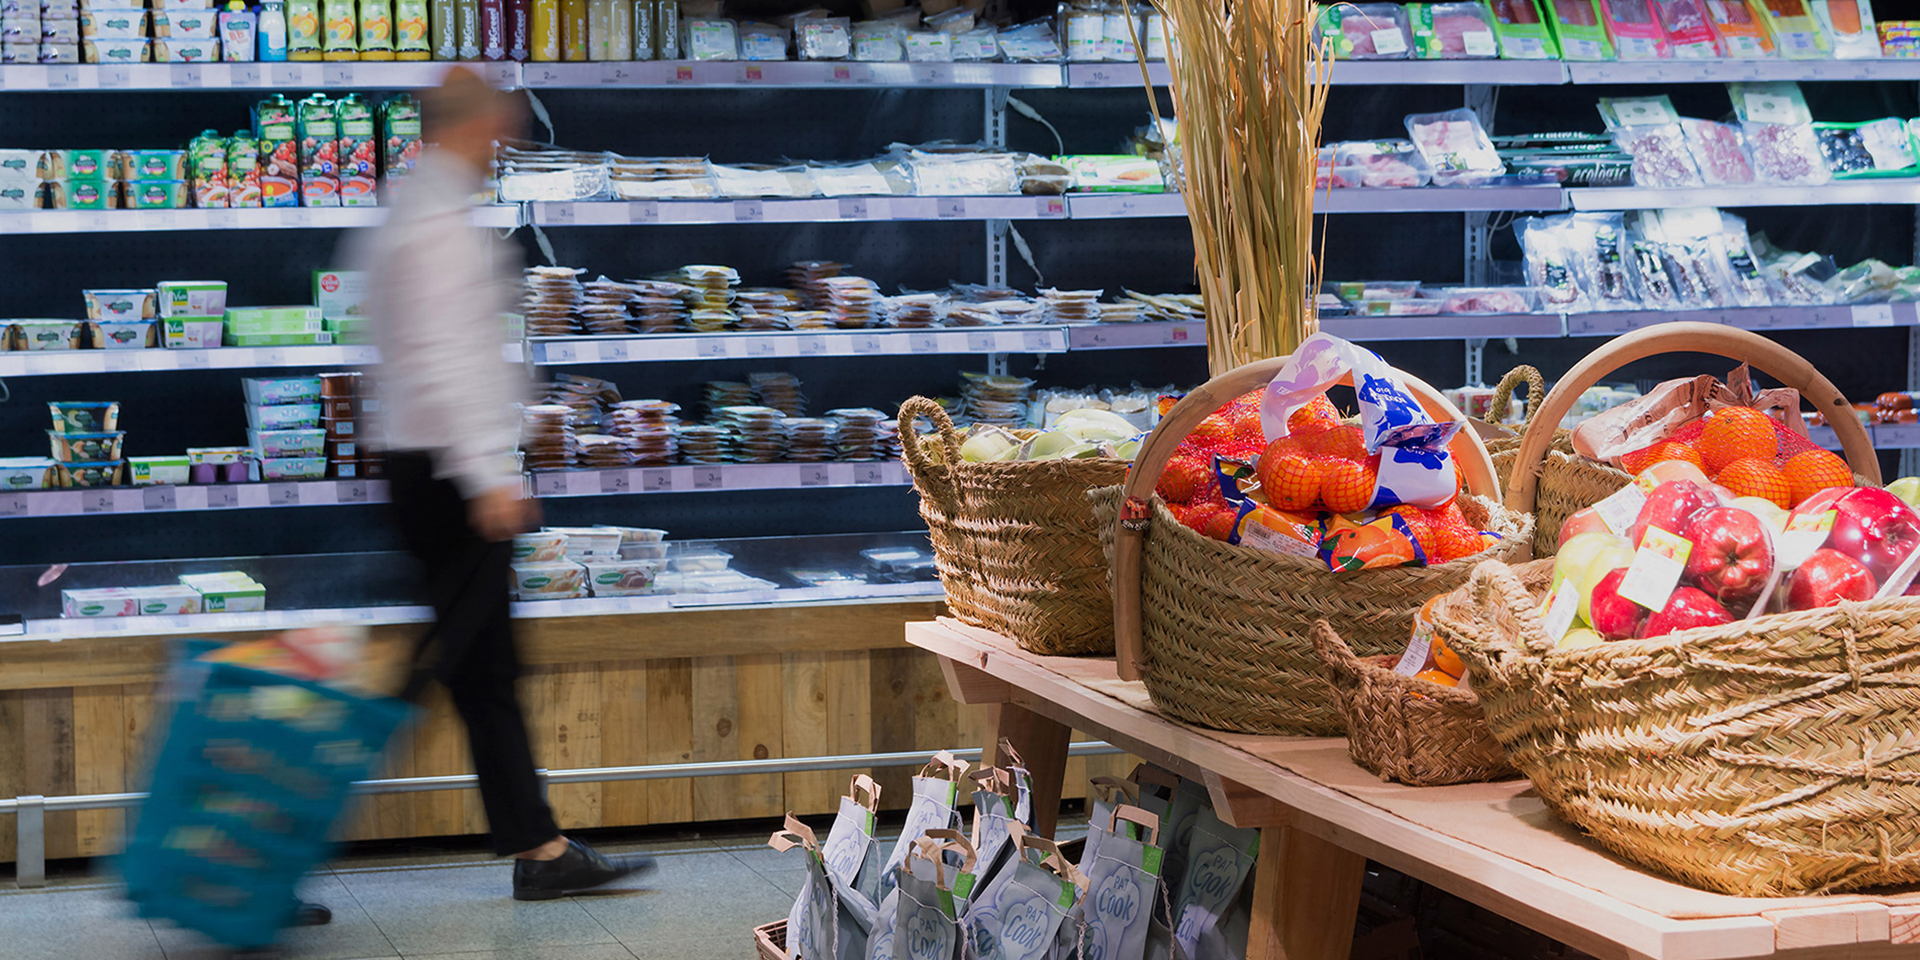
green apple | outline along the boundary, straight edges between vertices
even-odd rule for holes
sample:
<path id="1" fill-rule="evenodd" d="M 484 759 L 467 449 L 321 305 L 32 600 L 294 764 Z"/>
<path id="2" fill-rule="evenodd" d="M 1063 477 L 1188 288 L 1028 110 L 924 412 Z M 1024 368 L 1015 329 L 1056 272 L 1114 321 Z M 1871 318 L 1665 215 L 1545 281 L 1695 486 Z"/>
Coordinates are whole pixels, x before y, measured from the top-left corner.
<path id="1" fill-rule="evenodd" d="M 1575 627 L 1567 632 L 1556 644 L 1557 649 L 1566 650 L 1578 649 L 1599 645 L 1605 641 L 1600 634 L 1589 628 L 1583 627 Z"/>
<path id="2" fill-rule="evenodd" d="M 1557 554 L 1549 597 L 1557 592 L 1561 583 L 1569 581 L 1574 584 L 1580 599 L 1579 616 L 1582 622 L 1591 623 L 1591 594 L 1594 586 L 1612 570 L 1630 565 L 1636 552 L 1628 538 L 1595 532 L 1578 535 L 1568 540 Z"/>
<path id="3" fill-rule="evenodd" d="M 1920 477 L 1902 477 L 1887 486 L 1886 490 L 1911 506 L 1920 506 Z"/>

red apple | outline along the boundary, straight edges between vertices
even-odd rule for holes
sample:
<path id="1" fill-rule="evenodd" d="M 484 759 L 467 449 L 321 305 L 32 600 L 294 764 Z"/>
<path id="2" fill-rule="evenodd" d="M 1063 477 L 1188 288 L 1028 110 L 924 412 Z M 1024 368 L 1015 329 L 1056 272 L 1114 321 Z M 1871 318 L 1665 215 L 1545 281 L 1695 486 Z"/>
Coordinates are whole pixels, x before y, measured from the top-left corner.
<path id="1" fill-rule="evenodd" d="M 1730 612 L 1710 595 L 1696 588 L 1683 586 L 1674 591 L 1663 609 L 1652 614 L 1641 627 L 1638 635 L 1642 638 L 1651 638 L 1686 629 L 1731 623 L 1733 618 Z"/>
<path id="2" fill-rule="evenodd" d="M 1633 637 L 1647 611 L 1638 604 L 1618 595 L 1618 589 L 1626 574 L 1625 567 L 1608 572 L 1595 586 L 1590 597 L 1591 624 L 1596 631 L 1610 640 Z"/>
<path id="3" fill-rule="evenodd" d="M 1685 536 L 1687 525 L 1692 515 L 1709 507 L 1717 506 L 1718 502 L 1707 488 L 1688 480 L 1674 480 L 1659 485 L 1648 496 L 1628 534 L 1628 538 L 1636 548 L 1640 545 L 1647 526 L 1657 526 L 1677 536 Z"/>
<path id="4" fill-rule="evenodd" d="M 1862 601 L 1871 599 L 1876 591 L 1876 583 L 1870 571 L 1857 560 L 1830 548 L 1817 549 L 1794 573 L 1787 601 L 1790 610 L 1801 610 L 1838 605 L 1842 600 Z"/>
<path id="5" fill-rule="evenodd" d="M 1685 535 L 1692 544 L 1685 570 L 1685 579 L 1728 606 L 1750 603 L 1764 586 L 1773 570 L 1774 558 L 1770 532 L 1762 520 L 1746 510 L 1730 507 L 1713 507 L 1693 514 Z"/>
<path id="6" fill-rule="evenodd" d="M 1827 510 L 1835 511 L 1833 527 L 1824 545 L 1861 563 L 1873 577 L 1876 585 L 1883 583 L 1905 558 L 1920 545 L 1920 514 L 1896 496 L 1882 489 L 1859 487 L 1835 487 L 1818 491 L 1793 509 L 1791 516 L 1816 515 Z"/>
<path id="7" fill-rule="evenodd" d="M 1563 547 L 1573 537 L 1583 533 L 1614 533 L 1599 516 L 1595 507 L 1587 507 L 1577 511 L 1568 518 L 1560 529 L 1558 545 Z"/>

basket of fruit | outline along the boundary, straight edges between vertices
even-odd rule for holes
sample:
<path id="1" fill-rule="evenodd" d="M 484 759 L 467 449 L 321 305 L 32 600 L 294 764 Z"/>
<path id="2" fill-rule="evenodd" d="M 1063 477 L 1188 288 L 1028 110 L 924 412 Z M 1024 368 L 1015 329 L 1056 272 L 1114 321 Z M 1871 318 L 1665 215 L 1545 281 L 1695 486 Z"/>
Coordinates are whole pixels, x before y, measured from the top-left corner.
<path id="1" fill-rule="evenodd" d="M 1434 786 L 1501 779 L 1517 775 L 1487 725 L 1477 696 L 1459 685 L 1465 665 L 1432 626 L 1438 605 L 1456 600 L 1457 592 L 1430 599 L 1416 617 L 1409 655 L 1359 657 L 1325 621 L 1315 625 L 1313 640 L 1337 695 L 1336 703 L 1346 724 L 1349 752 L 1355 763 L 1386 780 L 1417 786 Z"/>
<path id="2" fill-rule="evenodd" d="M 1013 637 L 1025 649 L 1050 656 L 1113 652 L 1112 603 L 1099 529 L 1087 508 L 1087 490 L 1119 483 L 1129 464 L 1119 454 L 1139 432 L 1134 425 L 1110 411 L 1069 411 L 1049 432 L 984 430 L 962 440 L 945 410 L 934 400 L 916 396 L 903 403 L 899 416 L 902 453 L 917 490 L 949 610 L 962 621 Z M 921 438 L 913 424 L 924 417 L 936 428 L 933 438 Z"/>
<path id="3" fill-rule="evenodd" d="M 1219 375 L 1172 405 L 1143 445 L 1125 486 L 1095 492 L 1096 508 L 1113 527 L 1114 619 L 1118 670 L 1123 679 L 1142 679 L 1157 708 L 1171 717 L 1218 729 L 1271 734 L 1338 735 L 1345 726 L 1311 639 L 1315 623 L 1324 619 L 1362 657 L 1391 653 L 1405 645 L 1415 613 L 1428 599 L 1463 583 L 1474 559 L 1507 558 L 1524 549 L 1531 519 L 1504 509 L 1485 448 L 1454 407 L 1428 385 L 1389 367 L 1373 353 L 1332 337 L 1316 334 L 1290 357 L 1254 362 Z M 1343 420 L 1324 391 L 1338 382 L 1353 384 L 1363 423 Z"/>
<path id="4" fill-rule="evenodd" d="M 1459 599 L 1436 609 L 1436 630 L 1465 661 L 1495 737 L 1553 810 L 1619 854 L 1700 886 L 1734 895 L 1781 896 L 1920 882 L 1920 857 L 1907 839 L 1920 831 L 1920 740 L 1911 721 L 1920 677 L 1920 600 L 1912 583 L 1920 562 L 1920 511 L 1877 484 L 1878 463 L 1864 430 L 1852 416 L 1830 416 L 1848 459 L 1808 453 L 1784 423 L 1740 406 L 1708 412 L 1698 439 L 1704 459 L 1749 463 L 1731 481 L 1767 478 L 1766 496 L 1742 495 L 1721 470 L 1715 484 L 1688 458 L 1652 462 L 1605 516 L 1627 522 L 1623 537 L 1599 530 L 1571 537 L 1555 558 L 1526 565 L 1479 564 Z M 1541 416 L 1556 418 L 1582 389 L 1618 366 L 1668 349 L 1740 359 L 1797 390 L 1819 410 L 1846 414 L 1847 400 L 1799 356 L 1763 338 L 1714 325 L 1675 322 L 1615 340 L 1578 365 L 1546 399 Z M 1522 457 L 1540 455 L 1532 436 Z"/>

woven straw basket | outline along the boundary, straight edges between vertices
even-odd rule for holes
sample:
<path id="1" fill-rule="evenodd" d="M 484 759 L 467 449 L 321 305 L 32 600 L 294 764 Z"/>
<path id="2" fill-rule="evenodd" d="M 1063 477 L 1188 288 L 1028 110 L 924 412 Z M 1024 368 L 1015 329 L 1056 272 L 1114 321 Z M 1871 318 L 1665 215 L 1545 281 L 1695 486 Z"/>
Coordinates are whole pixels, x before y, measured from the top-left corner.
<path id="1" fill-rule="evenodd" d="M 1559 427 L 1557 420 L 1539 428 L 1550 436 L 1550 446 L 1541 463 L 1534 514 L 1533 555 L 1540 558 L 1557 554 L 1559 529 L 1574 512 L 1598 502 L 1631 482 L 1632 476 L 1608 464 L 1591 461 L 1574 453 L 1570 431 Z M 1497 423 L 1511 401 L 1512 392 L 1522 381 L 1529 385 L 1529 409 L 1522 436 L 1491 441 L 1487 444 L 1498 474 L 1510 488 L 1524 438 L 1535 431 L 1547 392 L 1543 378 L 1536 368 L 1524 364 L 1509 371 L 1497 387 L 1488 420 Z"/>
<path id="2" fill-rule="evenodd" d="M 1087 508 L 1087 490 L 1120 482 L 1128 468 L 1126 460 L 1102 459 L 967 463 L 961 458 L 959 440 L 945 411 L 931 399 L 915 396 L 902 405 L 899 416 L 903 457 L 916 485 L 950 612 L 963 621 L 1013 637 L 1022 648 L 1045 655 L 1112 653 L 1112 604 L 1099 529 Z M 913 427 L 914 419 L 926 416 L 937 428 L 938 446 L 923 441 Z"/>
<path id="3" fill-rule="evenodd" d="M 1544 379 L 1538 369 L 1530 365 L 1520 365 L 1509 370 L 1498 383 L 1484 422 L 1505 429 L 1504 420 L 1512 402 L 1513 393 L 1521 383 L 1528 385 L 1529 414 L 1522 426 L 1523 431 L 1532 421 L 1532 414 L 1547 393 Z M 1492 460 L 1497 476 L 1504 477 L 1509 474 L 1520 444 L 1521 436 L 1517 435 L 1482 438 Z"/>
<path id="4" fill-rule="evenodd" d="M 1169 716 L 1203 726 L 1250 733 L 1325 736 L 1344 732 L 1342 718 L 1310 637 L 1315 622 L 1326 619 L 1361 656 L 1402 650 L 1408 641 L 1414 614 L 1428 599 L 1462 584 L 1476 559 L 1511 557 L 1527 548 L 1528 519 L 1497 504 L 1499 486 L 1483 446 L 1472 430 L 1460 430 L 1451 449 L 1472 494 L 1461 504 L 1469 520 L 1507 536 L 1507 541 L 1472 558 L 1430 567 L 1404 567 L 1335 575 L 1316 559 L 1285 556 L 1213 540 L 1179 523 L 1152 491 L 1174 450 L 1197 424 L 1229 400 L 1268 383 L 1287 362 L 1282 357 L 1241 366 L 1192 391 L 1168 412 L 1146 441 L 1124 486 L 1093 494 L 1103 523 L 1114 524 L 1114 618 L 1117 668 L 1122 679 L 1142 679 L 1157 708 Z M 1459 419 L 1460 413 L 1428 384 L 1406 377 L 1418 401 L 1439 419 Z"/>
<path id="5" fill-rule="evenodd" d="M 1394 672 L 1395 656 L 1358 657 L 1325 620 L 1315 625 L 1313 640 L 1337 695 L 1337 704 L 1346 726 L 1350 754 L 1357 764 L 1384 779 L 1422 787 L 1503 779 L 1517 774 L 1489 729 L 1477 697 L 1470 690 L 1444 686 Z"/>
<path id="6" fill-rule="evenodd" d="M 1615 641 L 1580 650 L 1558 651 L 1544 633 L 1539 607 L 1551 577 L 1550 560 L 1523 565 L 1480 563 L 1464 593 L 1437 608 L 1436 630 L 1469 665 L 1490 726 L 1512 761 L 1556 812 L 1620 854 L 1700 886 L 1737 895 L 1778 896 L 1920 881 L 1920 730 L 1912 721 L 1920 702 L 1920 600 L 1900 598 L 1783 614 L 1644 640 Z M 1715 354 L 1754 364 L 1828 413 L 1857 476 L 1878 483 L 1877 459 L 1844 396 L 1797 355 L 1757 335 L 1714 325 L 1675 322 L 1613 340 L 1575 368 L 1548 397 L 1540 416 L 1557 420 L 1584 388 L 1625 363 L 1665 351 Z M 1546 437 L 1530 433 L 1520 465 L 1538 457 Z M 1515 485 L 1508 502 L 1521 509 L 1532 492 Z"/>

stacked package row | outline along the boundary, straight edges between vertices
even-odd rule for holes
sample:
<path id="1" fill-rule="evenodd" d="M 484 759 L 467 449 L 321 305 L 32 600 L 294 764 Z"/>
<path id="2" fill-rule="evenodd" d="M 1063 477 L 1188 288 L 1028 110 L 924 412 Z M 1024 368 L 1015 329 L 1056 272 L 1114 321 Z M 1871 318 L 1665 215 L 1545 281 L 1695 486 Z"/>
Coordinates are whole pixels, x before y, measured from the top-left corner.
<path id="1" fill-rule="evenodd" d="M 244 380 L 249 447 L 264 480 L 318 479 L 322 477 L 351 478 L 380 473 L 380 462 L 361 444 L 361 413 L 366 412 L 367 400 L 362 398 L 359 373 L 331 373 L 310 377 Z"/>
<path id="2" fill-rule="evenodd" d="M 207 573 L 181 575 L 174 584 L 61 590 L 62 616 L 69 618 L 96 618 L 256 611 L 265 610 L 265 587 L 241 571 L 218 571 Z"/>

